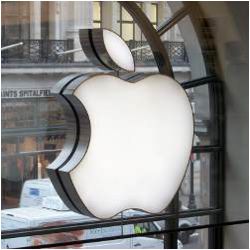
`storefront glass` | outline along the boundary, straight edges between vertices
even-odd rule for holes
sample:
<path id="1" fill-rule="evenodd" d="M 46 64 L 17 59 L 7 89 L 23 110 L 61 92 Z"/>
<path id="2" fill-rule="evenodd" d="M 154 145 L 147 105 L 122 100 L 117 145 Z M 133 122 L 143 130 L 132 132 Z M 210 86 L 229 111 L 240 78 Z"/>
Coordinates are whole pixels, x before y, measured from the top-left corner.
<path id="1" fill-rule="evenodd" d="M 19 86 L 9 89 L 7 77 L 3 85 L 7 87 L 2 90 L 2 209 L 17 208 L 21 206 L 33 207 L 38 202 L 37 197 L 41 190 L 36 190 L 40 179 L 48 179 L 46 168 L 58 155 L 63 147 L 66 134 L 66 124 L 64 114 L 59 102 L 49 93 L 56 81 L 46 89 L 38 80 L 34 81 L 32 88 L 28 88 L 24 80 L 20 80 Z M 61 23 L 66 25 L 67 20 L 63 13 L 68 8 L 76 13 L 77 8 L 83 8 L 87 14 L 91 8 L 93 12 L 93 19 L 85 20 L 96 28 L 104 26 L 116 31 L 129 44 L 136 62 L 137 71 L 157 72 L 153 54 L 139 27 L 128 12 L 117 3 L 88 2 L 71 4 L 67 2 L 63 3 L 49 2 L 50 10 L 56 13 L 61 9 L 62 13 L 59 12 Z M 200 208 L 209 208 L 209 202 L 209 172 L 210 166 L 209 155 L 194 155 L 180 189 L 180 211 L 191 208 L 188 199 L 195 197 L 195 207 Z M 202 112 L 202 115 L 197 117 L 196 135 L 194 145 L 210 144 L 210 137 L 208 133 L 209 121 L 209 109 L 208 90 L 205 86 L 205 91 L 187 90 L 193 107 L 197 112 Z M 171 33 L 163 36 L 164 44 L 169 53 L 170 58 L 177 80 L 182 82 L 190 79 L 189 71 L 180 71 L 178 67 L 189 67 L 188 60 L 182 38 L 178 40 L 180 36 L 179 30 L 175 29 Z M 164 21 L 166 13 L 170 18 L 172 14 L 168 5 L 164 3 L 141 3 L 137 4 L 147 16 L 154 27 Z M 41 7 L 39 2 L 18 3 L 19 9 L 24 8 L 24 12 L 16 13 L 16 18 L 13 22 L 19 23 L 20 15 L 27 15 L 35 20 L 37 13 Z M 42 51 L 40 56 L 48 62 L 54 57 L 59 45 L 55 44 L 54 51 L 49 50 L 53 47 L 46 47 L 51 41 L 43 38 L 35 41 Z M 50 37 L 57 37 L 57 27 L 58 21 L 45 13 L 45 9 L 43 9 L 41 20 L 43 20 L 42 26 L 43 30 L 48 22 L 47 32 Z M 152 223 L 139 223 L 134 225 L 134 229 L 122 228 L 123 235 L 128 229 L 130 233 L 140 230 L 151 231 L 160 229 Z M 36 237 L 34 244 L 50 242 L 62 241 L 63 235 L 58 233 L 58 237 L 46 236 Z M 12 3 L 5 2 L 2 7 L 9 9 L 6 13 L 2 10 L 6 31 L 16 27 L 9 25 L 8 18 L 9 12 L 14 13 L 11 9 Z M 18 61 L 22 55 L 22 67 L 25 63 L 26 54 L 16 54 L 8 53 L 15 50 L 7 51 L 6 60 Z M 31 34 L 26 38 L 33 42 L 33 30 L 38 28 L 32 20 L 29 27 Z M 117 19 L 112 24 L 106 21 L 112 8 Z M 73 55 L 74 59 L 72 66 L 78 62 L 83 63 L 84 59 L 79 53 Z M 47 65 L 40 63 L 29 68 L 34 75 L 37 70 Z M 190 185 L 191 176 L 189 171 L 193 167 L 193 194 Z M 62 55 L 52 67 L 58 66 L 64 59 Z M 4 33 L 3 39 L 13 39 L 8 33 Z M 202 102 L 198 101 L 201 96 L 195 93 L 204 93 L 206 100 L 202 97 Z M 82 13 L 78 13 L 74 18 L 80 22 Z M 125 244 L 140 244 L 133 239 L 131 243 L 127 240 Z M 30 197 L 26 205 L 24 201 L 24 195 Z M 63 69 L 59 68 L 61 74 L 58 80 L 64 76 Z M 120 235 L 121 231 L 113 229 L 115 235 Z M 42 76 L 51 77 L 43 70 Z M 44 198 L 53 191 L 44 192 Z M 20 38 L 26 34 L 21 29 Z M 13 64 L 11 68 L 14 74 L 16 68 Z M 35 54 L 29 54 L 28 61 Z M 207 182 L 207 186 L 203 183 L 204 178 Z M 79 46 L 75 40 L 75 47 Z M 43 197 L 40 197 L 41 206 Z M 57 220 L 54 225 L 60 224 Z M 38 225 L 51 225 L 46 223 Z M 68 25 L 73 24 L 69 20 Z M 201 102 L 203 109 L 199 107 Z M 207 118 L 201 118 L 203 114 Z M 95 238 L 100 235 L 96 233 Z M 36 50 L 36 46 L 31 48 Z M 28 73 L 25 77 L 29 77 Z M 145 69 L 139 67 L 146 67 Z"/>
<path id="2" fill-rule="evenodd" d="M 69 211 L 61 201 L 48 177 L 46 167 L 56 159 L 64 146 L 67 133 L 67 118 L 59 101 L 50 92 L 58 81 L 71 74 L 101 72 L 88 59 L 80 49 L 78 28 L 107 28 L 117 33 L 125 40 L 132 52 L 136 65 L 135 73 L 153 74 L 158 72 L 155 56 L 141 30 L 132 17 L 118 2 L 84 1 L 13 2 L 3 1 L 1 5 L 2 19 L 2 46 L 15 45 L 2 51 L 2 108 L 1 112 L 2 132 L 1 170 L 2 178 L 2 230 L 8 230 L 60 226 L 67 224 L 96 223 L 100 221 Z M 224 154 L 223 127 L 224 117 L 222 92 L 218 89 L 217 68 L 216 60 L 217 56 L 211 33 L 216 27 L 214 23 L 193 12 L 183 2 L 138 2 L 137 6 L 142 10 L 158 33 L 168 54 L 174 77 L 185 89 L 193 109 L 195 126 L 193 148 L 187 170 L 174 202 L 158 216 L 165 215 L 166 219 L 146 219 L 137 223 L 123 224 L 123 220 L 151 215 L 145 213 L 117 214 L 120 223 L 104 227 L 98 226 L 80 230 L 58 233 L 52 232 L 38 236 L 32 235 L 2 240 L 2 248 L 12 248 L 24 246 L 57 243 L 79 240 L 131 235 L 135 234 L 155 232 L 144 237 L 129 237 L 110 239 L 108 244 L 122 248 L 204 248 L 221 246 L 220 242 L 222 231 L 212 228 L 203 228 L 186 231 L 156 234 L 160 231 L 172 228 L 193 227 L 213 223 L 223 222 L 224 216 L 223 191 L 224 185 Z M 11 223 L 15 216 L 24 223 Z M 94 246 L 103 247 L 104 242 L 96 242 Z M 82 242 L 73 246 L 77 248 L 82 247 Z M 117 75 L 126 76 L 125 72 L 120 71 Z M 190 81 L 202 78 L 196 82 Z"/>

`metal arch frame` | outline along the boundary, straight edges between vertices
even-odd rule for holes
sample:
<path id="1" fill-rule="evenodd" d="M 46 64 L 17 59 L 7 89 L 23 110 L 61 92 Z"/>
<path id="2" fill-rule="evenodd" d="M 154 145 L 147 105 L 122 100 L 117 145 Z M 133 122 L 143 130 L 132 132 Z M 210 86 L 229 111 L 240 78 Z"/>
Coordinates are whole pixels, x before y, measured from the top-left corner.
<path id="1" fill-rule="evenodd" d="M 121 6 L 125 8 L 128 13 L 130 14 L 137 24 L 143 33 L 145 37 L 148 42 L 151 49 L 158 68 L 160 73 L 168 76 L 173 77 L 173 73 L 169 58 L 166 51 L 164 46 L 157 32 L 152 25 L 149 20 L 146 16 L 137 5 L 135 2 L 129 1 L 123 1 L 119 2 Z"/>

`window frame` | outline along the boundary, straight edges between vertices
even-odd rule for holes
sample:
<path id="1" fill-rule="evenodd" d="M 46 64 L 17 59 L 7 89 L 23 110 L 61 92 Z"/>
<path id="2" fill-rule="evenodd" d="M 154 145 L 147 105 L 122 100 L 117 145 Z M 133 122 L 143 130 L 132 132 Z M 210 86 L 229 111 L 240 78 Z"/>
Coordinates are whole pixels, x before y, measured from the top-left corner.
<path id="1" fill-rule="evenodd" d="M 126 11 L 124 7 L 121 4 L 119 7 L 120 13 L 118 22 L 120 25 L 120 35 L 126 42 L 131 41 L 131 40 L 126 40 L 124 39 L 122 33 L 123 35 L 123 24 L 127 24 L 132 25 L 133 29 L 132 27 L 133 36 L 132 40 L 133 40 L 135 40 L 135 35 L 136 23 L 133 19 L 133 17 L 131 21 L 125 20 L 123 20 L 123 10 L 125 10 Z M 143 7 L 143 2 L 136 2 L 136 4 L 140 6 L 141 10 Z M 142 41 L 143 39 L 143 35 L 141 31 L 140 33 L 140 37 L 139 41 Z"/>

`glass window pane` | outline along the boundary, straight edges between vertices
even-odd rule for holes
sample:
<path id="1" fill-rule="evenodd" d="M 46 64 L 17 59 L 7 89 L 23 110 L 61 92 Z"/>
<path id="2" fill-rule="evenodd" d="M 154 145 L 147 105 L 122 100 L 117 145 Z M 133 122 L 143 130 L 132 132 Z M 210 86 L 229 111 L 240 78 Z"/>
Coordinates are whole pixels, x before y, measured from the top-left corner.
<path id="1" fill-rule="evenodd" d="M 34 127 L 36 122 L 36 110 L 36 102 L 34 101 L 29 101 L 16 98 L 17 99 L 11 98 L 8 100 L 4 100 L 2 103 L 2 128 L 17 128 Z M 9 91 L 8 91 L 5 93 L 13 93 Z"/>
<path id="2" fill-rule="evenodd" d="M 102 20 L 101 19 L 101 6 L 100 8 L 101 3 L 99 2 L 94 1 L 93 4 L 93 20 L 98 21 Z"/>
<path id="3" fill-rule="evenodd" d="M 60 152 L 61 151 L 52 151 L 44 149 L 48 152 L 37 153 L 37 173 L 38 173 L 36 178 L 40 179 L 41 178 L 48 178 L 47 170 L 46 169 L 50 163 L 52 163 L 56 158 Z"/>
<path id="4" fill-rule="evenodd" d="M 17 151 L 17 137 L 2 137 L 1 144 L 1 150 L 2 154 L 6 155 L 10 155 L 16 153 Z"/>
<path id="5" fill-rule="evenodd" d="M 20 24 L 21 33 L 20 36 L 22 39 L 26 39 L 29 38 L 30 26 L 28 22 L 26 21 L 28 20 L 22 20 L 22 22 Z"/>
<path id="6" fill-rule="evenodd" d="M 14 17 L 15 18 L 11 17 L 6 17 L 4 21 L 5 23 L 5 37 L 8 37 L 8 39 L 19 39 L 20 35 L 20 28 L 18 20 Z"/>
<path id="7" fill-rule="evenodd" d="M 183 249 L 207 249 L 208 247 L 209 238 L 208 231 L 207 229 L 203 229 L 197 230 L 198 229 L 193 229 L 191 230 L 178 232 L 178 239 L 181 244 L 183 247 Z M 209 222 L 209 216 L 195 216 L 197 217 L 192 217 L 180 218 L 179 221 L 179 227 L 182 228 L 190 227 L 195 226 L 208 224 Z"/>
<path id="8" fill-rule="evenodd" d="M 201 86 L 189 89 L 187 91 L 192 107 L 194 113 L 195 127 L 195 138 L 194 145 L 215 145 L 218 141 L 218 135 L 216 127 L 215 121 L 212 120 L 213 115 L 216 117 L 217 114 L 214 114 L 210 113 L 214 111 L 210 110 L 210 107 L 209 85 L 203 85 Z"/>
<path id="9" fill-rule="evenodd" d="M 195 230 L 195 232 L 191 231 L 182 231 L 178 234 L 179 236 L 179 238 L 183 245 L 183 249 L 208 249 L 208 229 L 202 229 L 198 230 Z"/>
<path id="10" fill-rule="evenodd" d="M 67 125 L 65 119 L 63 109 L 58 101 L 49 94 L 42 96 L 19 96 L 20 91 L 25 90 L 29 91 L 45 89 L 49 93 L 58 81 L 72 73 L 92 73 L 101 72 L 86 57 L 82 51 L 65 54 L 57 53 L 78 49 L 80 45 L 76 27 L 95 28 L 106 27 L 119 33 L 126 41 L 132 51 L 135 60 L 136 72 L 147 73 L 158 72 L 152 52 L 139 27 L 125 9 L 120 6 L 119 2 L 61 1 L 56 3 L 47 1 L 45 6 L 39 2 L 2 2 L 2 39 L 5 46 L 22 40 L 25 44 L 2 52 L 2 153 L 1 157 L 2 189 L 2 230 L 10 229 L 53 226 L 94 220 L 68 210 L 58 196 L 47 174 L 46 167 L 58 157 L 64 145 Z M 189 213 L 193 208 L 201 209 L 218 206 L 218 198 L 220 191 L 217 184 L 219 180 L 218 171 L 218 153 L 191 154 L 191 159 L 179 191 L 179 213 L 185 211 Z M 175 79 L 181 83 L 194 78 L 198 78 L 206 75 L 202 54 L 191 19 L 187 16 L 161 37 L 170 58 Z M 2 241 L 3 245 L 10 248 L 21 247 L 28 244 L 35 245 L 59 242 L 135 233 L 149 232 L 165 229 L 165 221 L 158 222 L 144 222 L 133 225 L 126 225 L 110 228 L 93 228 L 89 230 L 13 239 Z M 194 146 L 217 144 L 218 135 L 212 119 L 218 114 L 212 114 L 212 103 L 210 99 L 213 95 L 208 86 L 206 85 L 186 90 L 194 111 L 195 127 L 195 135 Z M 156 29 L 156 24 L 168 20 L 184 5 L 180 2 L 169 2 L 135 2 L 149 17 L 152 24 Z M 209 230 L 203 229 L 178 234 L 178 246 L 182 248 L 207 248 L 209 244 Z M 142 241 L 137 236 L 131 239 L 121 240 L 123 248 L 164 248 L 163 235 L 153 235 Z M 209 22 L 201 15 L 197 24 L 201 23 L 201 41 L 208 44 L 205 59 L 214 66 L 214 51 L 211 45 L 214 38 L 211 34 Z M 199 218 L 179 218 L 179 227 L 186 225 L 200 225 L 206 222 Z M 54 208 L 41 206 L 50 196 L 54 197 L 48 204 L 52 205 L 59 204 L 61 212 Z M 222 22 L 215 25 L 211 22 L 213 31 L 220 31 Z M 128 217 L 143 216 L 147 213 L 131 213 Z M 29 219 L 33 223 L 15 223 Z M 124 212 L 117 216 L 126 217 Z M 242 66 L 241 57 L 238 65 Z M 162 213 L 170 211 L 166 208 Z M 13 218 L 18 218 L 13 224 Z M 119 72 L 119 76 L 126 73 Z M 111 241 L 116 245 L 118 241 Z M 51 212 L 51 217 L 46 216 Z"/>
<path id="11" fill-rule="evenodd" d="M 26 136 L 22 137 L 19 137 L 19 152 L 29 152 L 36 151 L 37 149 L 37 138 L 34 136 Z"/>
<path id="12" fill-rule="evenodd" d="M 101 27 L 101 23 L 98 22 L 94 22 L 93 24 L 93 28 L 100 28 Z"/>
<path id="13" fill-rule="evenodd" d="M 179 195 L 180 205 L 179 207 L 180 211 L 185 211 L 189 209 L 203 208 L 207 208 L 211 207 L 215 205 L 212 198 L 215 194 L 210 194 L 212 177 L 214 181 L 218 178 L 216 170 L 214 170 L 215 166 L 214 159 L 215 155 L 211 153 L 195 153 L 197 154 L 192 153 L 190 159 L 187 171 L 183 180 L 179 191 Z"/>
<path id="14" fill-rule="evenodd" d="M 17 166 L 17 157 L 9 156 L 11 157 L 2 157 L 1 172 L 2 176 L 1 185 L 2 188 L 1 193 L 2 191 L 1 200 L 1 205 L 2 209 L 4 209 L 18 207 L 22 184 L 22 177 L 20 171 Z"/>
<path id="15" fill-rule="evenodd" d="M 19 6 L 18 2 L 12 1 L 3 1 L 2 4 L 2 8 L 4 11 L 3 13 L 7 16 L 17 16 L 19 15 L 19 11 L 20 5 Z"/>
<path id="16" fill-rule="evenodd" d="M 59 135 L 48 135 L 40 137 L 39 136 L 38 149 L 39 151 L 44 150 L 51 150 L 62 149 L 64 144 L 65 136 L 65 134 L 60 134 L 62 135 L 57 134 Z"/>
<path id="17" fill-rule="evenodd" d="M 58 101 L 57 101 L 53 98 L 49 98 L 51 99 L 43 99 L 38 103 L 39 107 L 38 119 L 39 125 L 40 126 L 53 126 L 64 125 L 65 123 L 63 110 L 61 106 Z"/>
<path id="18" fill-rule="evenodd" d="M 151 18 L 151 22 L 156 23 L 157 23 L 157 4 L 151 4 L 151 16 L 150 14 Z"/>
<path id="19" fill-rule="evenodd" d="M 133 20 L 130 14 L 123 8 L 122 9 L 122 21 L 133 21 Z"/>
<path id="20" fill-rule="evenodd" d="M 134 27 L 134 40 L 140 42 L 142 41 L 142 34 L 141 30 L 137 24 L 135 24 Z"/>
<path id="21" fill-rule="evenodd" d="M 133 32 L 134 32 L 133 28 L 133 24 L 131 23 L 132 24 L 127 23 L 123 23 L 125 24 L 122 24 L 122 38 L 126 41 L 133 40 L 133 34 L 134 36 Z"/>
<path id="22" fill-rule="evenodd" d="M 30 12 L 30 2 L 24 1 L 23 1 L 19 8 L 20 8 L 20 15 L 24 16 L 22 17 L 29 16 Z"/>

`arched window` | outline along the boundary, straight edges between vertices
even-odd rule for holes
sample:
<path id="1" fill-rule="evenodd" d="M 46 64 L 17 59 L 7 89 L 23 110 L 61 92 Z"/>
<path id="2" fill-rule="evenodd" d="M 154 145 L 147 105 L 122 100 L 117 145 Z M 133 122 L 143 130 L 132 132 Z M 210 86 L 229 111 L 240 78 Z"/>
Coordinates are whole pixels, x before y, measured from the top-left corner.
<path id="1" fill-rule="evenodd" d="M 108 244 L 112 247 L 127 248 L 222 248 L 223 226 L 231 224 L 224 219 L 224 159 L 225 155 L 224 138 L 224 110 L 223 81 L 218 77 L 220 69 L 214 44 L 213 31 L 216 27 L 212 19 L 206 18 L 197 2 L 138 2 L 139 8 L 128 3 L 112 2 L 60 1 L 34 5 L 31 16 L 28 2 L 7 2 L 2 4 L 2 39 L 26 39 L 23 47 L 15 47 L 13 51 L 20 51 L 24 60 L 19 60 L 20 54 L 13 55 L 15 64 L 10 59 L 11 52 L 2 55 L 2 231 L 2 246 L 6 248 L 30 247 L 39 248 L 76 246 L 81 248 L 84 244 L 91 247 L 100 248 Z M 160 214 L 149 214 L 133 210 L 120 213 L 114 219 L 98 220 L 70 212 L 60 200 L 46 174 L 46 168 L 59 154 L 63 146 L 66 133 L 66 126 L 63 112 L 59 104 L 49 92 L 55 83 L 68 74 L 77 72 L 94 73 L 101 71 L 88 61 L 80 48 L 78 33 L 78 28 L 99 28 L 108 28 L 121 35 L 128 44 L 134 57 L 136 69 L 134 75 L 128 75 L 118 71 L 119 76 L 129 78 L 135 81 L 143 74 L 158 73 L 161 65 L 161 57 L 157 57 L 152 47 L 156 39 L 145 35 L 145 30 L 153 27 L 153 35 L 157 34 L 158 42 L 167 54 L 170 64 L 165 71 L 176 79 L 186 91 L 193 109 L 195 125 L 195 135 L 189 165 L 180 187 L 169 207 Z M 149 23 L 141 24 L 137 21 L 148 17 Z M 246 223 L 246 219 L 237 223 Z M 136 17 L 133 13 L 137 8 Z M 36 40 L 29 39 L 38 36 Z"/>

